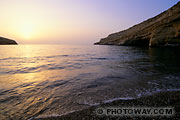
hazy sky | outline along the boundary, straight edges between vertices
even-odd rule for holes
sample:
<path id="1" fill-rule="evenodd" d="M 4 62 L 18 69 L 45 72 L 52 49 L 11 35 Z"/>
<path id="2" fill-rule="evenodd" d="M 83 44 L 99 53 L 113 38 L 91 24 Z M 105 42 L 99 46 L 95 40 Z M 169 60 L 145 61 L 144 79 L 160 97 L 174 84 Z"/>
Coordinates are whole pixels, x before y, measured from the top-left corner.
<path id="1" fill-rule="evenodd" d="M 100 39 L 100 38 L 105 37 L 109 34 L 115 32 L 128 28 L 135 24 L 139 23 L 164 11 L 176 4 L 180 0 L 0 0 L 0 36 L 9 38 L 17 40 L 17 42 L 22 44 L 25 43 L 40 43 L 44 44 L 48 43 L 79 44 L 92 44 Z"/>

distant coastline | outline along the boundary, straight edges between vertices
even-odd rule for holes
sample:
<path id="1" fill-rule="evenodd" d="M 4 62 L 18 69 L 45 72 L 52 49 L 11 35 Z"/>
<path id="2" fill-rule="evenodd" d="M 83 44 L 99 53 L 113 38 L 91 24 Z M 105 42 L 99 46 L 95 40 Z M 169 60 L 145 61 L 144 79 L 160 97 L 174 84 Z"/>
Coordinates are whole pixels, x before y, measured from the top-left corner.
<path id="1" fill-rule="evenodd" d="M 18 44 L 15 40 L 7 39 L 9 38 L 0 37 L 0 45 L 18 45 Z"/>

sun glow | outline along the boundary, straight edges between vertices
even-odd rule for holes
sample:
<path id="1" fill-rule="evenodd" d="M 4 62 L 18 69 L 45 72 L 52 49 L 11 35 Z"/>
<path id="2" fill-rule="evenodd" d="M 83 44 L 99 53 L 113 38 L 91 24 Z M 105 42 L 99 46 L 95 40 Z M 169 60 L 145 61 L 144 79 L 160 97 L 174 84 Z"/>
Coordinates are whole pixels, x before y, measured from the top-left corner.
<path id="1" fill-rule="evenodd" d="M 18 34 L 21 34 L 22 38 L 26 39 L 30 39 L 33 38 L 33 37 L 35 33 L 34 34 L 35 30 L 33 26 L 33 25 L 26 23 L 28 24 L 24 24 L 22 27 L 22 29 L 21 27 L 19 32 L 21 32 Z"/>
<path id="2" fill-rule="evenodd" d="M 13 24 L 11 28 L 12 28 L 12 31 L 16 31 L 14 33 L 14 37 L 15 35 L 16 39 L 27 40 L 32 40 L 36 38 L 38 36 L 37 33 L 39 31 L 38 24 L 36 21 L 29 18 L 26 18 L 22 19 L 24 18 L 20 18 L 18 19 L 13 21 Z"/>

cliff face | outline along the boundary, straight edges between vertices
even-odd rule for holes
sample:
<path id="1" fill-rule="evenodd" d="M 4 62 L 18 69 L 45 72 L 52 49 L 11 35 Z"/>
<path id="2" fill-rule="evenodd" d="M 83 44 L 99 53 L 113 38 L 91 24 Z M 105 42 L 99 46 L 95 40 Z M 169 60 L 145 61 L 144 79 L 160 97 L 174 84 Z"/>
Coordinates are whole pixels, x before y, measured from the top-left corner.
<path id="1" fill-rule="evenodd" d="M 17 45 L 17 42 L 13 40 L 8 39 L 6 38 L 0 37 L 0 45 Z"/>
<path id="2" fill-rule="evenodd" d="M 140 46 L 180 46 L 180 3 L 179 1 L 176 5 L 164 12 L 156 16 L 132 27 L 126 30 L 115 33 L 110 35 L 106 38 L 101 39 L 100 42 L 95 43 L 95 44 L 104 45 L 121 45 Z"/>

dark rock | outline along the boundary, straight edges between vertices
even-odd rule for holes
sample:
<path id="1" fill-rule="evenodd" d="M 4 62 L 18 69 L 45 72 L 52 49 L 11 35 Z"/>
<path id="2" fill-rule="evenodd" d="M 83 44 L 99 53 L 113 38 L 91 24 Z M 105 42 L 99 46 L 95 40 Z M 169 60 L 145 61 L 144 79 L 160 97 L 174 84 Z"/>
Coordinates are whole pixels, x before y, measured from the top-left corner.
<path id="1" fill-rule="evenodd" d="M 13 40 L 8 39 L 6 38 L 0 37 L 0 45 L 17 45 L 17 42 Z"/>
<path id="2" fill-rule="evenodd" d="M 147 20 L 128 29 L 123 31 L 117 32 L 119 33 L 114 33 L 110 35 L 106 38 L 101 39 L 100 42 L 95 43 L 95 45 L 117 45 L 144 46 L 158 47 L 163 46 L 180 46 L 180 3 L 179 1 L 176 5 L 164 12 L 152 18 Z"/>

